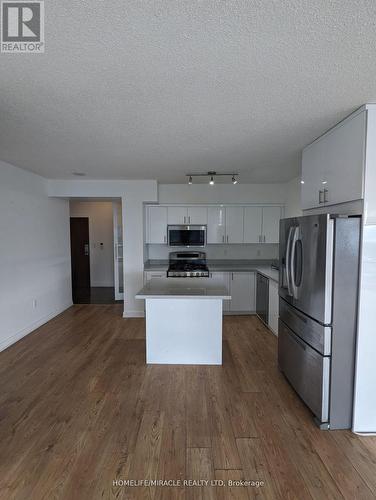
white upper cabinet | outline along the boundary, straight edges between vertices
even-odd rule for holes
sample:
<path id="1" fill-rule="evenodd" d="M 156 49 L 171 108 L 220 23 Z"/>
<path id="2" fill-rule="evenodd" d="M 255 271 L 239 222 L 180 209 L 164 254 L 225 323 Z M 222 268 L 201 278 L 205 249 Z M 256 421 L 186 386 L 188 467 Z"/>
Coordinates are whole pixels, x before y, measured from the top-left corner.
<path id="1" fill-rule="evenodd" d="M 245 207 L 244 212 L 244 243 L 279 243 L 279 223 L 281 216 L 281 207 L 277 206 L 272 206 L 268 207 Z"/>
<path id="2" fill-rule="evenodd" d="M 244 243 L 260 243 L 262 240 L 262 207 L 244 207 Z"/>
<path id="3" fill-rule="evenodd" d="M 226 243 L 243 243 L 244 239 L 244 207 L 232 206 L 234 207 L 226 207 Z"/>
<path id="4" fill-rule="evenodd" d="M 208 221 L 208 211 L 207 207 L 203 206 L 190 206 L 192 207 L 188 207 L 187 213 L 188 219 L 188 224 L 191 224 L 206 225 Z"/>
<path id="5" fill-rule="evenodd" d="M 363 198 L 363 175 L 365 159 L 366 129 L 367 111 L 363 110 L 346 119 L 303 150 L 302 161 L 302 208 L 306 209 L 358 200 Z"/>
<path id="6" fill-rule="evenodd" d="M 195 224 L 206 225 L 207 223 L 207 207 L 203 206 L 193 206 L 189 207 L 173 206 L 169 206 L 168 209 L 168 224 L 173 225 Z"/>
<path id="7" fill-rule="evenodd" d="M 146 210 L 146 243 L 159 244 L 167 243 L 167 225 L 207 225 L 207 244 L 238 244 L 247 243 L 251 244 L 268 243 L 279 243 L 279 222 L 282 212 L 282 206 L 260 206 L 240 205 L 226 206 L 220 205 L 162 206 L 148 206 Z"/>
<path id="8" fill-rule="evenodd" d="M 168 224 L 171 225 L 177 225 L 188 224 L 188 220 L 187 207 L 175 206 L 169 206 L 168 209 Z"/>
<path id="9" fill-rule="evenodd" d="M 147 235 L 147 242 L 160 244 L 167 243 L 167 207 L 159 206 L 152 206 L 147 209 L 148 218 Z"/>
<path id="10" fill-rule="evenodd" d="M 207 244 L 224 243 L 225 241 L 225 218 L 226 208 L 219 206 L 209 206 L 207 210 L 208 225 L 207 226 Z"/>
<path id="11" fill-rule="evenodd" d="M 279 243 L 279 224 L 281 216 L 281 207 L 276 207 L 271 206 L 269 207 L 263 207 L 262 212 L 262 243 Z"/>

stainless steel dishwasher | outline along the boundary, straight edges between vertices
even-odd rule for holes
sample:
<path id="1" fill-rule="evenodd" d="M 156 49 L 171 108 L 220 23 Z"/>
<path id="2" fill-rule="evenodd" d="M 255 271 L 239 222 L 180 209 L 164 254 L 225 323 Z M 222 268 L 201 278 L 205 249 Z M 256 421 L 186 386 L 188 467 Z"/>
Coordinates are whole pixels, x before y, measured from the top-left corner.
<path id="1" fill-rule="evenodd" d="M 263 275 L 257 272 L 256 289 L 256 313 L 261 320 L 268 326 L 269 302 L 269 279 Z"/>

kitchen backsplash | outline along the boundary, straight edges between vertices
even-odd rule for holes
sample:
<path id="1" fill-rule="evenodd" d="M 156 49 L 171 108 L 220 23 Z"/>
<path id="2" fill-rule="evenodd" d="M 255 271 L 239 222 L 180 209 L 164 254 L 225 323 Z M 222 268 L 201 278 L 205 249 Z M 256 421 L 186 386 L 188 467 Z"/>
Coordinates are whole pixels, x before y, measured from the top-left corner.
<path id="1" fill-rule="evenodd" d="M 278 259 L 278 244 L 233 244 L 229 245 L 209 244 L 204 248 L 171 248 L 166 245 L 160 244 L 147 244 L 145 250 L 146 253 L 145 260 L 152 259 L 152 260 L 167 259 L 171 251 L 181 251 L 194 250 L 205 251 L 207 255 L 207 259 L 258 259 L 262 260 L 271 259 Z"/>

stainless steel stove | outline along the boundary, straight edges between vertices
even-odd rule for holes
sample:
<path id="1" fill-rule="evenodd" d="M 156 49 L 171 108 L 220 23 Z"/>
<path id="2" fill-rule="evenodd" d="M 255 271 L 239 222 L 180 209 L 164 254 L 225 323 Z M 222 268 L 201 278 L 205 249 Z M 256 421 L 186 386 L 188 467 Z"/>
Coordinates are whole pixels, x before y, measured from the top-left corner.
<path id="1" fill-rule="evenodd" d="M 206 261 L 206 253 L 204 252 L 186 251 L 188 252 L 171 252 L 169 255 L 169 267 L 167 273 L 167 277 L 209 277 L 209 270 Z"/>

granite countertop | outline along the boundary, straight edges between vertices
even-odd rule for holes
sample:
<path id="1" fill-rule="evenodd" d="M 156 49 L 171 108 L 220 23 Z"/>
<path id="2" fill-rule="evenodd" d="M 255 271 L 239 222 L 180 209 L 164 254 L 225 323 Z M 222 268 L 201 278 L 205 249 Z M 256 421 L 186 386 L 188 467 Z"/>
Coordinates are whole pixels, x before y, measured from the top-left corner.
<path id="1" fill-rule="evenodd" d="M 225 287 L 210 285 L 205 285 L 198 283 L 197 286 L 193 285 L 188 286 L 172 284 L 162 280 L 155 279 L 148 282 L 135 296 L 136 299 L 148 299 L 152 298 L 159 299 L 184 299 L 188 298 L 201 299 L 217 299 L 230 300 L 231 297 Z"/>
<path id="2" fill-rule="evenodd" d="M 234 259 L 212 260 L 208 259 L 207 263 L 210 272 L 259 272 L 268 278 L 278 282 L 279 278 L 279 272 L 276 270 L 271 268 L 271 264 L 276 262 L 273 260 L 254 260 Z M 144 265 L 144 271 L 167 271 L 168 265 L 168 260 L 149 260 Z"/>

